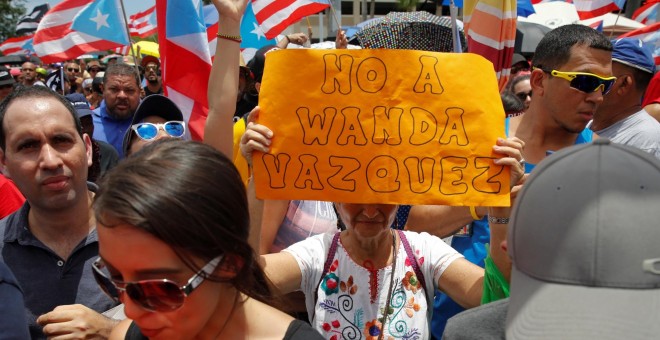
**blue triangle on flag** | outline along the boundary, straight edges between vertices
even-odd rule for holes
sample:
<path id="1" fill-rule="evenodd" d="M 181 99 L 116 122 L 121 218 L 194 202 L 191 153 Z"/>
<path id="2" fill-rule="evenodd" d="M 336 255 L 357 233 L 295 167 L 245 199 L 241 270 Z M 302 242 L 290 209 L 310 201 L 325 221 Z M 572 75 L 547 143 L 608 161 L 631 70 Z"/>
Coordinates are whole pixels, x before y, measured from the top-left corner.
<path id="1" fill-rule="evenodd" d="M 191 5 L 190 1 L 168 1 L 168 6 L 166 26 L 166 34 L 168 38 L 193 34 L 197 34 L 201 33 L 206 34 L 206 27 L 204 21 L 204 15 L 200 0 L 195 5 L 194 0 Z M 182 20 L 186 21 L 185 25 L 180 24 Z"/>
<path id="2" fill-rule="evenodd" d="M 276 44 L 276 40 L 272 39 L 270 40 L 265 37 L 265 34 L 257 22 L 252 6 L 252 2 L 248 2 L 246 10 L 242 19 L 240 29 L 242 40 L 241 48 L 251 48 L 258 49 L 263 46 Z"/>
<path id="3" fill-rule="evenodd" d="M 121 15 L 121 8 L 118 0 L 95 0 L 88 5 L 74 17 L 71 28 L 79 32 L 124 45 L 128 45 L 129 41 L 124 28 L 125 26 L 123 18 Z"/>

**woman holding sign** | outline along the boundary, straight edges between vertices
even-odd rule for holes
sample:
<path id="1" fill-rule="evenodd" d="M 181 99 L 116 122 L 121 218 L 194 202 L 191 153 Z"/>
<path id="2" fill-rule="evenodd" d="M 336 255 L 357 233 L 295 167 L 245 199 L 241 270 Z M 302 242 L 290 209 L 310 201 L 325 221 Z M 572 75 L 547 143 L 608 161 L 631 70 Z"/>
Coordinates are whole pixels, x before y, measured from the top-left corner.
<path id="1" fill-rule="evenodd" d="M 328 339 L 336 335 L 357 339 L 418 338 L 430 339 L 430 314 L 435 289 L 441 290 L 465 307 L 479 306 L 482 292 L 483 269 L 469 262 L 440 239 L 425 233 L 392 230 L 390 226 L 395 218 L 397 205 L 335 203 L 338 216 L 346 228 L 339 233 L 317 235 L 295 244 L 279 253 L 261 256 L 262 263 L 267 276 L 280 294 L 301 290 L 305 293 L 307 311 L 313 327 Z M 265 126 L 250 122 L 241 141 L 241 150 L 250 164 L 252 151 L 268 152 L 274 133 Z M 522 178 L 524 170 L 520 162 L 523 143 L 515 138 L 498 141 L 495 151 L 504 155 L 495 163 L 511 167 L 511 183 L 516 183 Z M 252 234 L 259 235 L 259 231 L 251 230 Z"/>

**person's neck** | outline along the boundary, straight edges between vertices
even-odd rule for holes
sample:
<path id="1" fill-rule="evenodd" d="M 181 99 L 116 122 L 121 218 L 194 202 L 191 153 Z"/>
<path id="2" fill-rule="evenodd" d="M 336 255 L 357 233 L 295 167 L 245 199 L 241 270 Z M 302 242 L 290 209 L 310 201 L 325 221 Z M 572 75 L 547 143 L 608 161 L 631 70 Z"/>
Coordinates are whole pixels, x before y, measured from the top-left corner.
<path id="1" fill-rule="evenodd" d="M 49 210 L 42 210 L 31 205 L 28 215 L 28 223 L 30 232 L 38 239 L 63 259 L 67 259 L 78 244 L 95 228 L 96 222 L 91 207 L 93 193 L 88 191 L 86 196 L 67 209 Z"/>
<path id="2" fill-rule="evenodd" d="M 360 237 L 354 230 L 348 230 L 342 233 L 342 244 L 351 258 L 357 263 L 365 267 L 372 267 L 378 269 L 385 267 L 390 264 L 393 254 L 392 250 L 393 238 L 393 234 L 389 229 L 385 232 L 381 233 L 375 237 L 367 238 Z"/>
<path id="3" fill-rule="evenodd" d="M 607 128 L 620 121 L 625 119 L 638 112 L 642 109 L 641 104 L 637 103 L 627 103 L 621 106 L 604 111 L 603 112 L 602 107 L 600 112 L 597 111 L 592 122 L 591 129 L 594 131 L 599 131 Z"/>
<path id="4" fill-rule="evenodd" d="M 147 82 L 147 88 L 152 92 L 156 92 L 160 90 L 161 86 L 162 86 L 160 81 L 158 81 L 153 83 L 151 82 Z"/>
<path id="5" fill-rule="evenodd" d="M 542 115 L 540 111 L 535 111 L 530 108 L 526 113 L 521 116 L 519 123 L 514 131 L 510 131 L 509 136 L 514 136 L 519 138 L 525 142 L 525 147 L 523 151 L 523 156 L 527 163 L 533 164 L 537 164 L 547 155 L 546 151 L 556 151 L 568 146 L 573 145 L 577 139 L 579 132 L 571 132 L 563 128 L 549 118 Z"/>
<path id="6" fill-rule="evenodd" d="M 236 338 L 231 334 L 243 335 L 242 331 L 236 331 L 241 328 L 245 332 L 245 319 L 242 315 L 242 311 L 250 299 L 232 286 L 225 284 L 227 294 L 227 298 L 219 299 L 217 303 L 215 312 L 206 325 L 200 334 L 195 335 L 196 339 L 225 339 Z"/>

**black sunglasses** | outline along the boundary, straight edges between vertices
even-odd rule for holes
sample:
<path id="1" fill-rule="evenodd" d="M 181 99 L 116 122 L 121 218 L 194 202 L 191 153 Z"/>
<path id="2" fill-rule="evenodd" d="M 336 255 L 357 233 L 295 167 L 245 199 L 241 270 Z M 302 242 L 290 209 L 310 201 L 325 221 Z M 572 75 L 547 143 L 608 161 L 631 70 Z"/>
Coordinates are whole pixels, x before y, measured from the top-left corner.
<path id="1" fill-rule="evenodd" d="M 531 98 L 532 96 L 532 92 L 531 90 L 528 92 L 523 92 L 515 93 L 515 94 L 521 101 L 525 102 L 528 96 Z"/>
<path id="2" fill-rule="evenodd" d="M 76 68 L 68 68 L 66 69 L 70 72 L 79 72 L 80 70 Z"/>
<path id="3" fill-rule="evenodd" d="M 184 286 L 180 286 L 176 283 L 167 279 L 162 279 L 142 280 L 134 282 L 125 282 L 112 279 L 111 275 L 102 259 L 100 257 L 95 260 L 92 265 L 94 278 L 104 292 L 117 302 L 119 302 L 122 293 L 126 293 L 131 300 L 140 305 L 144 309 L 155 312 L 169 312 L 179 309 L 183 304 L 186 297 L 202 284 L 205 279 L 209 277 L 220 263 L 224 256 L 220 255 L 210 261 L 192 277 L 187 282 Z"/>

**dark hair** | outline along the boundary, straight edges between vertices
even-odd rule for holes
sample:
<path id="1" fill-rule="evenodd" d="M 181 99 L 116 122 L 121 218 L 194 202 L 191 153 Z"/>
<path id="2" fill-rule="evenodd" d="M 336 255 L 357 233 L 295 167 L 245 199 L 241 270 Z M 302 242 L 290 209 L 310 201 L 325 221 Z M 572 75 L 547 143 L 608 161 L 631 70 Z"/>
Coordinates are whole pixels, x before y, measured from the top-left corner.
<path id="1" fill-rule="evenodd" d="M 532 79 L 530 74 L 523 74 L 525 75 L 516 76 L 511 79 L 508 84 L 506 88 L 509 91 L 514 92 L 514 89 L 517 84 L 523 81 Z"/>
<path id="2" fill-rule="evenodd" d="M 635 89 L 639 92 L 643 94 L 646 90 L 650 82 L 654 76 L 654 74 L 649 73 L 633 67 L 629 67 L 630 70 L 635 82 Z"/>
<path id="3" fill-rule="evenodd" d="M 140 86 L 140 79 L 136 71 L 135 67 L 127 64 L 116 63 L 109 66 L 106 70 L 103 77 L 103 84 L 107 84 L 107 82 L 110 76 L 129 76 L 134 78 L 139 90 Z"/>
<path id="4" fill-rule="evenodd" d="M 507 90 L 501 94 L 501 98 L 505 113 L 506 117 L 512 117 L 520 115 L 524 113 L 525 107 L 524 102 L 519 99 L 513 92 Z"/>
<path id="5" fill-rule="evenodd" d="M 576 45 L 585 45 L 591 48 L 612 52 L 613 47 L 609 39 L 603 34 L 588 26 L 577 24 L 571 24 L 558 27 L 547 33 L 539 43 L 535 51 L 532 61 L 532 65 L 537 68 L 541 68 L 546 70 L 555 69 L 567 63 L 571 56 L 571 48 Z"/>
<path id="6" fill-rule="evenodd" d="M 241 259 L 244 263 L 237 267 L 237 275 L 230 280 L 237 290 L 262 302 L 270 303 L 271 295 L 266 277 L 256 259 L 256 254 L 248 242 L 249 228 L 249 215 L 245 187 L 238 172 L 230 160 L 212 147 L 201 143 L 168 138 L 151 143 L 120 163 L 103 177 L 100 183 L 100 189 L 95 198 L 94 209 L 97 221 L 111 228 L 119 222 L 128 224 L 151 234 L 169 245 L 189 268 L 196 272 L 202 268 L 193 262 L 193 256 L 208 261 L 222 254 L 231 254 Z M 209 280 L 226 281 L 216 276 L 210 276 Z"/>
<path id="7" fill-rule="evenodd" d="M 44 86 L 17 86 L 0 104 L 0 149 L 5 150 L 6 146 L 6 134 L 4 128 L 4 119 L 8 108 L 15 100 L 30 98 L 30 99 L 47 98 L 52 98 L 58 100 L 71 114 L 76 130 L 81 138 L 82 140 L 82 127 L 80 121 L 77 116 L 74 108 L 67 98 L 66 98 Z"/>

